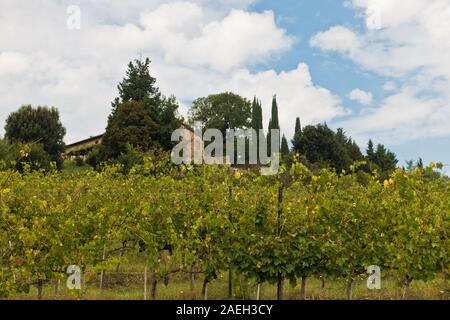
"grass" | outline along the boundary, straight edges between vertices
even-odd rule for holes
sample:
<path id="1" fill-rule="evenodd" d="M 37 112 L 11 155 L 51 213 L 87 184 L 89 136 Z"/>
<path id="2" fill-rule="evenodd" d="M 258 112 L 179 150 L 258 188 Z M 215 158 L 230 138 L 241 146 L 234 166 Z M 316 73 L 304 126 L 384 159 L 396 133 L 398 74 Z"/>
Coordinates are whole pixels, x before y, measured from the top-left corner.
<path id="1" fill-rule="evenodd" d="M 137 275 L 133 274 L 133 280 L 120 283 L 113 281 L 106 281 L 106 288 L 100 292 L 98 285 L 98 277 L 88 280 L 84 299 L 89 300 L 144 300 L 144 293 L 143 274 Z M 203 280 L 201 276 L 196 279 L 194 292 L 190 292 L 190 283 L 186 276 L 177 276 L 171 280 L 167 287 L 160 283 L 157 287 L 156 300 L 199 300 L 203 299 L 201 292 Z M 361 280 L 356 283 L 353 296 L 355 300 L 402 300 L 402 290 L 395 279 L 382 279 L 382 290 L 371 290 L 367 289 L 365 280 Z M 426 283 L 421 281 L 413 281 L 407 299 L 420 300 L 450 300 L 450 294 L 442 275 L 434 280 Z M 345 291 L 346 283 L 342 280 L 326 280 L 324 289 L 320 279 L 308 279 L 307 300 L 342 300 L 346 298 Z M 232 299 L 243 300 L 251 300 L 256 298 L 256 282 L 244 280 L 240 277 L 234 277 L 234 295 Z M 81 293 L 71 292 L 63 287 L 65 283 L 61 282 L 61 289 L 56 292 L 54 283 L 45 285 L 43 293 L 43 300 L 61 300 L 82 299 Z M 228 299 L 227 275 L 223 274 L 208 286 L 208 299 L 215 300 Z M 300 296 L 299 284 L 291 285 L 288 280 L 284 282 L 284 300 L 298 300 Z M 261 300 L 272 300 L 276 298 L 276 284 L 263 283 L 261 293 Z M 36 287 L 32 287 L 29 293 L 12 295 L 9 299 L 26 300 L 36 299 L 37 293 Z M 149 297 L 151 288 L 149 284 L 147 290 Z M 118 279 L 116 274 L 109 277 L 114 277 Z"/>
<path id="2" fill-rule="evenodd" d="M 74 160 L 65 160 L 63 164 L 63 167 L 62 172 L 66 174 L 75 174 L 84 172 L 90 170 L 91 168 L 89 165 L 85 164 L 81 165 L 83 166 L 78 166 Z"/>

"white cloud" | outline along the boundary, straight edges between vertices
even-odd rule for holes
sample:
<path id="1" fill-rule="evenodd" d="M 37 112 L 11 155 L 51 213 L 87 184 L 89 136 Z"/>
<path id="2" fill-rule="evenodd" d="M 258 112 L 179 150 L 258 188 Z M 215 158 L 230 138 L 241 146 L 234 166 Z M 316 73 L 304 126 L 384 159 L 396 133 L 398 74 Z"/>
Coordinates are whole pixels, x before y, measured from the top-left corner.
<path id="1" fill-rule="evenodd" d="M 388 91 L 395 91 L 397 90 L 397 86 L 396 86 L 395 82 L 391 81 L 388 81 L 384 84 L 383 89 L 383 90 Z"/>
<path id="2" fill-rule="evenodd" d="M 190 102 L 198 97 L 231 89 L 251 99 L 255 94 L 263 100 L 265 120 L 269 120 L 271 95 L 278 94 L 281 124 L 288 135 L 292 135 L 295 117 L 304 116 L 304 123 L 329 120 L 348 112 L 341 105 L 340 99 L 327 90 L 313 84 L 307 65 L 301 64 L 294 70 L 277 73 L 271 70 L 256 73 L 248 71 L 253 63 L 267 63 L 291 47 L 294 39 L 276 24 L 274 14 L 270 11 L 259 13 L 246 11 L 246 7 L 252 0 L 218 1 L 214 2 L 203 0 L 185 2 L 152 0 L 130 0 L 126 5 L 119 0 L 78 1 L 81 8 L 82 22 L 81 30 L 69 31 L 66 27 L 66 8 L 72 1 L 32 1 L 3 0 L 0 15 L 0 76 L 15 81 L 4 81 L 0 89 L 0 123 L 22 104 L 58 106 L 63 122 L 68 129 L 67 142 L 103 132 L 111 108 L 110 103 L 117 94 L 116 86 L 123 77 L 128 62 L 141 55 L 152 58 L 151 73 L 156 77 L 163 93 L 175 95 L 182 103 L 181 112 L 185 113 Z"/>
<path id="3" fill-rule="evenodd" d="M 167 63 L 180 64 L 188 66 L 207 66 L 219 71 L 225 72 L 233 68 L 249 64 L 255 64 L 265 60 L 272 54 L 289 50 L 293 41 L 291 37 L 287 36 L 285 31 L 276 26 L 273 12 L 268 11 L 263 13 L 252 13 L 240 10 L 233 10 L 221 20 L 204 23 L 202 8 L 192 3 L 174 3 L 163 5 L 151 12 L 146 13 L 141 16 L 140 22 L 145 31 L 142 36 L 160 46 Z"/>
<path id="4" fill-rule="evenodd" d="M 25 71 L 29 67 L 29 62 L 27 56 L 18 52 L 11 52 L 5 51 L 7 52 L 0 53 L 0 76 L 15 75 L 19 75 Z"/>
<path id="5" fill-rule="evenodd" d="M 416 139 L 420 133 L 421 138 L 448 135 L 450 126 L 450 60 L 448 54 L 450 47 L 450 2 L 446 0 L 413 0 L 406 3 L 399 0 L 351 0 L 353 7 L 366 19 L 371 19 L 370 12 L 379 12 L 380 29 L 369 29 L 362 33 L 358 33 L 345 26 L 336 26 L 315 35 L 310 42 L 313 47 L 317 47 L 326 52 L 337 52 L 349 58 L 366 70 L 391 78 L 399 84 L 398 89 L 391 80 L 385 87 L 385 91 L 394 91 L 378 107 L 362 113 L 360 117 L 355 117 L 339 125 L 343 125 L 357 130 L 356 135 L 366 136 L 369 131 L 376 137 L 383 137 L 387 143 L 394 141 L 398 143 Z"/>
<path id="6" fill-rule="evenodd" d="M 371 104 L 373 100 L 373 96 L 371 92 L 367 92 L 357 88 L 353 90 L 348 94 L 349 99 L 356 101 L 363 105 L 367 105 Z"/>

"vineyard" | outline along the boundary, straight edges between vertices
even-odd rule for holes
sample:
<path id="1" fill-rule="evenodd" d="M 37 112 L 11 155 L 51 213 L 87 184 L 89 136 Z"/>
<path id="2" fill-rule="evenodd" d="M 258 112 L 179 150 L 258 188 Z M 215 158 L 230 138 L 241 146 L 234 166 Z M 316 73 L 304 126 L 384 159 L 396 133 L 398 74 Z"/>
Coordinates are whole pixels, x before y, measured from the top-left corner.
<path id="1" fill-rule="evenodd" d="M 262 285 L 276 284 L 276 298 L 283 299 L 283 281 L 301 282 L 300 298 L 306 297 L 308 279 L 340 279 L 346 282 L 347 298 L 352 299 L 353 284 L 362 277 L 367 279 L 366 268 L 371 265 L 380 266 L 382 273 L 394 277 L 406 293 L 412 281 L 430 281 L 437 277 L 447 276 L 450 271 L 448 253 L 449 243 L 448 237 L 450 210 L 450 184 L 448 179 L 434 176 L 434 166 L 409 172 L 398 169 L 383 183 L 377 175 L 364 173 L 355 164 L 350 171 L 338 174 L 331 170 L 311 171 L 299 162 L 273 176 L 261 176 L 251 170 L 237 170 L 224 166 L 174 167 L 148 159 L 125 175 L 119 166 L 108 166 L 99 171 L 68 175 L 60 172 L 20 172 L 9 170 L 0 171 L 0 294 L 2 298 L 37 288 L 38 299 L 42 297 L 42 289 L 45 284 L 58 279 L 65 283 L 67 266 L 77 265 L 85 272 L 96 275 L 103 282 L 103 275 L 139 256 L 148 271 L 149 297 L 155 299 L 157 284 L 171 285 L 173 277 L 185 277 L 193 282 L 194 277 L 201 277 L 203 297 L 208 298 L 208 285 L 226 275 L 231 298 L 235 278 L 250 279 L 258 284 L 258 298 Z"/>

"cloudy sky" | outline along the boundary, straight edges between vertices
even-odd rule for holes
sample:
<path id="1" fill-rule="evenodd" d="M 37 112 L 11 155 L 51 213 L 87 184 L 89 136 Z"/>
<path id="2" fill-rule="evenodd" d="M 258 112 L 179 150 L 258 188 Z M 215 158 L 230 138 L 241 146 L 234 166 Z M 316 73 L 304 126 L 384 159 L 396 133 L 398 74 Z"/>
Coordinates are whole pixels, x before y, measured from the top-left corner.
<path id="1" fill-rule="evenodd" d="M 450 11 L 450 0 L 410 0 L 406 1 L 396 0 L 213 0 L 168 1 L 152 0 L 0 0 L 0 122 L 2 127 L 8 114 L 24 104 L 57 106 L 67 130 L 66 142 L 70 143 L 103 132 L 110 109 L 110 103 L 117 94 L 116 86 L 123 77 L 128 60 L 148 56 L 152 61 L 151 70 L 164 94 L 175 95 L 182 106 L 180 112 L 185 114 L 194 98 L 229 90 L 251 98 L 256 94 L 263 102 L 265 122 L 269 121 L 271 97 L 277 93 L 282 130 L 288 137 L 292 136 L 296 116 L 300 116 L 304 125 L 326 122 L 334 128 L 343 127 L 363 148 L 369 138 L 386 145 L 397 154 L 403 166 L 405 160 L 421 157 L 426 161 L 441 161 L 450 164 Z M 73 28 L 73 11 L 67 9 L 73 5 L 79 6 L 81 15 L 81 29 Z"/>

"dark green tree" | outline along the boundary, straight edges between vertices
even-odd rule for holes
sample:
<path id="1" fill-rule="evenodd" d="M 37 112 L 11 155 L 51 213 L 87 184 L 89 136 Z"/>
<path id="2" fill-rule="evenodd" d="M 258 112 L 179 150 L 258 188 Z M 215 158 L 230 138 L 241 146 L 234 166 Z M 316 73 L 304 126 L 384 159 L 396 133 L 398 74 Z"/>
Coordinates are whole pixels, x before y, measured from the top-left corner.
<path id="1" fill-rule="evenodd" d="M 155 146 L 158 133 L 158 127 L 138 102 L 126 102 L 118 105 L 116 111 L 109 119 L 107 129 L 102 141 L 101 156 L 102 160 L 113 159 L 117 159 L 120 155 L 125 154 L 130 150 L 129 146 L 139 151 L 144 152 Z"/>
<path id="2" fill-rule="evenodd" d="M 220 130 L 225 137 L 228 129 L 246 129 L 252 127 L 252 104 L 246 99 L 236 94 L 229 92 L 224 93 L 216 94 L 196 99 L 193 104 L 189 112 L 189 121 L 191 125 L 196 121 L 202 122 L 204 129 L 214 128 Z"/>
<path id="3" fill-rule="evenodd" d="M 382 144 L 378 144 L 376 150 L 374 149 L 374 145 L 372 141 L 373 140 L 369 140 L 368 147 L 366 152 L 369 163 L 368 167 L 370 171 L 377 169 L 380 173 L 382 179 L 387 178 L 396 168 L 398 161 L 395 154 L 389 150 Z"/>
<path id="4" fill-rule="evenodd" d="M 294 134 L 294 136 L 292 140 L 292 143 L 294 151 L 298 152 L 299 150 L 299 143 L 302 132 L 301 124 L 300 119 L 298 116 L 296 119 Z"/>
<path id="5" fill-rule="evenodd" d="M 365 159 L 358 145 L 349 137 L 348 138 L 346 134 L 342 128 L 338 128 L 336 133 L 336 137 L 337 137 L 339 143 L 345 147 L 348 156 L 350 160 L 348 160 L 352 163 L 356 161 L 361 161 Z"/>
<path id="6" fill-rule="evenodd" d="M 259 135 L 259 131 L 263 129 L 263 125 L 262 108 L 261 103 L 255 96 L 252 106 L 252 116 L 251 127 L 256 130 L 257 138 L 257 144 L 258 142 L 257 148 L 257 150 L 258 160 L 259 158 L 260 143 L 261 143 Z M 261 142 L 264 143 L 266 142 Z"/>
<path id="7" fill-rule="evenodd" d="M 345 145 L 349 156 L 352 162 L 365 160 L 364 156 L 362 153 L 360 148 L 355 141 L 354 141 L 350 138 L 349 138 Z"/>
<path id="8" fill-rule="evenodd" d="M 307 126 L 303 128 L 302 133 L 298 140 L 297 150 L 296 151 L 306 158 L 308 162 L 320 167 L 330 166 L 339 171 L 347 168 L 352 162 L 345 145 L 342 142 L 336 133 L 325 124 L 320 124 L 316 126 Z"/>
<path id="9" fill-rule="evenodd" d="M 275 94 L 272 101 L 271 117 L 269 122 L 267 138 L 268 152 L 270 152 L 271 148 L 271 130 L 276 129 L 280 130 L 280 127 L 278 115 L 278 106 L 276 96 Z M 278 143 L 278 149 L 280 146 L 280 140 Z"/>
<path id="10" fill-rule="evenodd" d="M 368 143 L 368 147 L 366 152 L 367 156 L 367 159 L 370 161 L 374 161 L 374 154 L 375 154 L 373 141 L 370 139 Z"/>
<path id="11" fill-rule="evenodd" d="M 114 113 L 120 103 L 133 101 L 136 102 L 141 102 L 145 99 L 148 99 L 151 104 L 158 106 L 161 102 L 162 97 L 158 87 L 156 87 L 156 79 L 150 75 L 149 69 L 151 62 L 149 58 L 147 58 L 143 61 L 141 60 L 137 60 L 129 62 L 125 78 L 119 83 L 118 87 L 119 95 L 112 104 L 113 110 L 112 115 Z"/>
<path id="12" fill-rule="evenodd" d="M 257 105 L 257 111 L 258 109 L 257 116 L 257 120 L 256 122 L 257 126 L 257 130 L 262 130 L 263 128 L 263 123 L 262 106 L 261 101 L 258 100 Z"/>
<path id="13" fill-rule="evenodd" d="M 300 118 L 298 117 L 296 118 L 295 131 L 294 130 L 295 134 L 300 133 L 301 133 L 301 125 Z"/>
<path id="14" fill-rule="evenodd" d="M 385 146 L 381 144 L 378 144 L 376 149 L 374 163 L 379 167 L 382 172 L 389 172 L 389 173 L 395 170 L 397 165 L 398 161 L 395 154 L 389 150 L 385 148 Z"/>
<path id="15" fill-rule="evenodd" d="M 50 157 L 51 161 L 55 161 L 59 169 L 62 165 L 62 154 L 66 148 L 63 140 L 66 133 L 66 130 L 61 123 L 58 110 L 53 107 L 51 108 L 39 106 L 36 109 L 28 105 L 22 107 L 17 111 L 10 114 L 6 120 L 5 131 L 5 137 L 13 143 L 17 142 L 28 143 L 37 143 L 42 145 L 44 150 Z"/>
<path id="16" fill-rule="evenodd" d="M 192 126 L 196 122 L 202 122 L 204 130 L 209 129 L 216 129 L 220 130 L 224 138 L 224 150 L 226 147 L 226 140 L 227 134 L 230 129 L 247 129 L 252 127 L 252 113 L 253 115 L 252 104 L 248 100 L 236 94 L 229 92 L 216 94 L 196 99 L 193 104 L 189 112 L 189 122 Z M 235 161 L 237 161 L 237 149 L 233 150 L 226 150 L 226 154 L 234 157 Z M 246 148 L 248 151 L 248 139 L 246 139 Z M 249 158 L 246 155 L 246 160 Z"/>
<path id="17" fill-rule="evenodd" d="M 256 130 L 258 130 L 258 111 L 259 113 L 258 107 L 258 103 L 256 97 L 256 95 L 253 100 L 251 110 L 252 110 L 251 123 L 251 127 Z"/>
<path id="18" fill-rule="evenodd" d="M 281 145 L 281 154 L 286 157 L 288 156 L 290 152 L 287 140 L 285 136 L 285 135 L 282 136 Z"/>
<path id="19" fill-rule="evenodd" d="M 154 135 L 154 142 L 157 142 L 164 150 L 170 150 L 174 145 L 171 140 L 171 135 L 174 130 L 178 129 L 182 125 L 183 121 L 178 115 L 178 104 L 174 96 L 166 97 L 162 95 L 159 89 L 156 85 L 156 79 L 150 75 L 150 61 L 147 57 L 145 60 L 137 60 L 129 63 L 125 78 L 118 86 L 119 96 L 112 104 L 113 108 L 111 115 L 113 117 L 119 104 L 126 102 L 138 102 L 148 114 L 157 127 L 157 134 Z"/>

